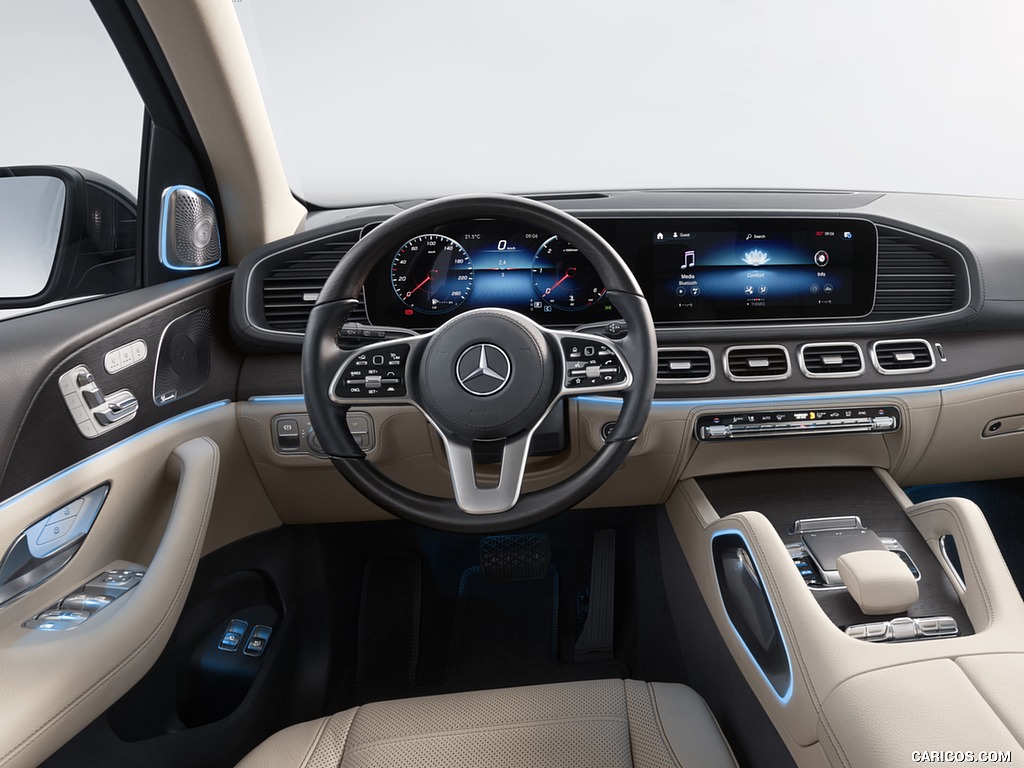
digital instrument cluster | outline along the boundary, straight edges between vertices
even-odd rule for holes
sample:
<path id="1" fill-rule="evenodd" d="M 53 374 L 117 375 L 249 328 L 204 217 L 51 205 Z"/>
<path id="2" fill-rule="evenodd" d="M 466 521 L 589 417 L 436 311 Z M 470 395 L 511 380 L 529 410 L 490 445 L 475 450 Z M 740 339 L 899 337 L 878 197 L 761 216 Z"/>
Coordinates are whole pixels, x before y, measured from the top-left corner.
<path id="1" fill-rule="evenodd" d="M 483 307 L 500 307 L 522 312 L 547 325 L 577 325 L 618 316 L 606 299 L 603 283 L 584 254 L 564 237 L 493 220 L 473 220 L 454 223 L 414 237 L 402 244 L 369 281 L 367 288 L 367 312 L 372 323 L 414 328 L 435 326 L 455 313 Z"/>
<path id="2" fill-rule="evenodd" d="M 877 233 L 871 221 L 857 219 L 763 218 L 664 218 L 600 219 L 585 221 L 617 249 L 635 275 L 659 323 L 851 318 L 867 315 L 873 307 L 877 256 Z M 453 314 L 481 307 L 501 307 L 521 312 L 546 325 L 581 325 L 619 317 L 605 295 L 605 286 L 584 253 L 562 235 L 529 229 L 509 221 L 481 219 L 453 223 L 409 239 L 382 263 L 366 285 L 367 312 L 371 323 L 409 328 L 434 328 Z"/>

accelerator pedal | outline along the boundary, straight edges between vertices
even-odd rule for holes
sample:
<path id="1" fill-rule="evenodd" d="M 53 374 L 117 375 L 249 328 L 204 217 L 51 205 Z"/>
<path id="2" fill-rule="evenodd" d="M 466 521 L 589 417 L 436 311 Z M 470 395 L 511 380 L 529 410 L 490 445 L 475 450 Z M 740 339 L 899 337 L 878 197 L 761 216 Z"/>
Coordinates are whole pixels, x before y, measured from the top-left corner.
<path id="1" fill-rule="evenodd" d="M 615 547 L 616 537 L 614 528 L 595 531 L 594 538 L 587 617 L 575 646 L 574 658 L 576 662 L 608 660 L 613 658 L 615 576 Z"/>

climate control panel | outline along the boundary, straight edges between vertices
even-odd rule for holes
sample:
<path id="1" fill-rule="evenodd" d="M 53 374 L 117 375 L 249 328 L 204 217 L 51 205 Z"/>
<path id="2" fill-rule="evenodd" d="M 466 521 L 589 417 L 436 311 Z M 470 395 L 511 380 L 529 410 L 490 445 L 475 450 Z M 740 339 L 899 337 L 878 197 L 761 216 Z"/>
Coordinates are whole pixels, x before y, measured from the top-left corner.
<path id="1" fill-rule="evenodd" d="M 742 438 L 775 437 L 895 432 L 900 428 L 901 420 L 900 410 L 895 406 L 871 406 L 777 411 L 731 412 L 701 416 L 697 421 L 695 430 L 698 440 L 706 442 Z"/>

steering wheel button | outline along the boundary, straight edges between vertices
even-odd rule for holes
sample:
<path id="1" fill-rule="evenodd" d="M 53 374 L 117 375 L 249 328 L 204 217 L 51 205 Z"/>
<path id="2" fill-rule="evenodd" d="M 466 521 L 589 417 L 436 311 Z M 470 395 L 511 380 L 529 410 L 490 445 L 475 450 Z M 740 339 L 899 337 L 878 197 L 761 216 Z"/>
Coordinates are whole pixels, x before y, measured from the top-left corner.
<path id="1" fill-rule="evenodd" d="M 588 379 L 595 379 L 600 377 L 602 373 L 600 366 L 595 364 L 593 365 L 588 365 L 586 369 L 586 375 Z"/>

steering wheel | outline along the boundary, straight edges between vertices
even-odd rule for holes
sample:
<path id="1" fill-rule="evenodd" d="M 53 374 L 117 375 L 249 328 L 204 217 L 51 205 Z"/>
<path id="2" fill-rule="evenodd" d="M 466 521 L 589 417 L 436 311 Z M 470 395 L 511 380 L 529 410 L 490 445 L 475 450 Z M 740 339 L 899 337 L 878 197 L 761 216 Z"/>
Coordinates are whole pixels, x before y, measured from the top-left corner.
<path id="1" fill-rule="evenodd" d="M 616 251 L 592 229 L 565 213 L 543 203 L 506 195 L 448 197 L 422 204 L 391 217 L 358 241 L 332 272 L 309 316 L 302 355 L 302 377 L 306 407 L 323 449 L 347 481 L 371 501 L 400 518 L 442 530 L 481 533 L 522 528 L 567 509 L 595 491 L 622 463 L 646 422 L 654 392 L 656 373 L 656 338 L 650 310 L 632 273 Z M 625 320 L 629 333 L 619 342 L 597 335 L 547 330 L 522 314 L 499 308 L 470 310 L 451 319 L 430 333 L 370 344 L 353 351 L 340 349 L 338 337 L 373 267 L 413 237 L 455 220 L 502 217 L 567 238 L 587 256 L 605 285 L 607 297 Z M 412 403 L 438 431 L 447 454 L 455 499 L 426 495 L 404 487 L 377 470 L 354 441 L 345 417 L 348 408 Z M 611 437 L 579 472 L 555 485 L 523 495 L 521 491 L 532 435 L 563 396 L 616 392 L 624 400 Z M 496 487 L 478 486 L 472 450 L 474 440 L 503 441 L 499 478 Z"/>

